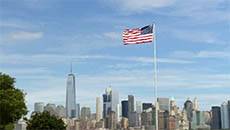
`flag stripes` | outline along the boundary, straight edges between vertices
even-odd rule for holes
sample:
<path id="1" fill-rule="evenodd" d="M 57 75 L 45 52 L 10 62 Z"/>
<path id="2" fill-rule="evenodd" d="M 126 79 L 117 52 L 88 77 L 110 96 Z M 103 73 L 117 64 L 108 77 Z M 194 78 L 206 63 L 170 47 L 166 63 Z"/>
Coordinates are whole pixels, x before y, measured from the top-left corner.
<path id="1" fill-rule="evenodd" d="M 151 32 L 146 34 L 142 34 L 143 29 L 141 28 L 138 28 L 134 29 L 131 30 L 127 29 L 123 32 L 123 39 L 124 45 L 135 44 L 148 43 L 153 41 L 153 33 Z"/>

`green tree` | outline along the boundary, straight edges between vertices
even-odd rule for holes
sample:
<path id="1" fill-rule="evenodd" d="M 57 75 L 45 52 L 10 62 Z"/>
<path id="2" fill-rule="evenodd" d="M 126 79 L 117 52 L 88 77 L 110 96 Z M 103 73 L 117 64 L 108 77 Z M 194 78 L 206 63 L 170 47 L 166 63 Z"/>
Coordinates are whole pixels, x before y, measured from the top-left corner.
<path id="1" fill-rule="evenodd" d="M 65 130 L 66 128 L 66 126 L 61 118 L 56 117 L 55 115 L 51 115 L 49 112 L 45 111 L 41 113 L 36 113 L 33 115 L 32 115 L 30 120 L 27 120 L 27 130 Z"/>
<path id="2" fill-rule="evenodd" d="M 14 87 L 15 79 L 9 76 L 10 75 L 2 74 L 0 71 L 0 129 L 3 130 L 9 130 L 14 128 L 14 125 L 22 116 L 27 114 L 27 109 L 26 107 L 24 97 L 25 99 L 25 95 L 21 90 Z"/>

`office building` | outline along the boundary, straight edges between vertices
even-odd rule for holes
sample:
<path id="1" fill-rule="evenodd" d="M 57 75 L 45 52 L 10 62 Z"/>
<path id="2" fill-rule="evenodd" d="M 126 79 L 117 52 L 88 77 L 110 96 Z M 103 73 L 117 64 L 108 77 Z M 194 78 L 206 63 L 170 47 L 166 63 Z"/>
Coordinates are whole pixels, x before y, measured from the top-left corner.
<path id="1" fill-rule="evenodd" d="M 78 104 L 80 103 L 76 104 L 76 118 L 79 119 L 80 119 L 80 112 L 81 114 L 80 109 L 80 104 Z"/>
<path id="2" fill-rule="evenodd" d="M 212 113 L 211 128 L 214 129 L 221 129 L 221 108 L 218 106 L 213 106 L 212 109 Z"/>
<path id="3" fill-rule="evenodd" d="M 184 104 L 184 109 L 185 109 L 187 114 L 187 118 L 189 122 L 189 127 L 191 130 L 192 113 L 193 109 L 193 104 L 189 99 L 189 97 Z"/>
<path id="4" fill-rule="evenodd" d="M 170 115 L 174 116 L 178 114 L 179 110 L 175 102 L 175 99 L 172 97 L 170 101 Z"/>
<path id="5" fill-rule="evenodd" d="M 91 112 L 89 107 L 82 107 L 81 110 L 81 120 L 83 121 L 87 121 L 91 119 Z"/>
<path id="6" fill-rule="evenodd" d="M 121 127 L 125 129 L 127 129 L 129 124 L 128 118 L 122 117 L 121 123 Z"/>
<path id="7" fill-rule="evenodd" d="M 167 110 L 162 110 L 164 111 L 160 111 L 158 116 L 159 122 L 158 121 L 159 127 L 159 129 L 162 130 L 167 130 L 168 128 L 168 123 L 169 119 L 168 121 L 169 113 Z"/>
<path id="8" fill-rule="evenodd" d="M 57 112 L 56 111 L 56 105 L 52 103 L 48 103 L 44 108 L 44 111 L 48 111 L 50 114 L 58 116 Z"/>
<path id="9" fill-rule="evenodd" d="M 107 115 L 111 112 L 112 103 L 111 102 L 111 89 L 110 88 L 106 88 L 105 90 L 105 94 L 103 94 L 103 118 L 105 119 Z"/>
<path id="10" fill-rule="evenodd" d="M 142 106 L 143 111 L 145 111 L 150 108 L 152 108 L 152 103 L 143 103 Z"/>
<path id="11" fill-rule="evenodd" d="M 124 117 L 128 118 L 128 101 L 126 100 L 124 100 L 121 102 L 122 106 L 122 117 Z"/>
<path id="12" fill-rule="evenodd" d="M 128 102 L 129 106 L 128 104 L 129 112 L 134 112 L 134 96 L 132 95 L 128 95 Z"/>
<path id="13" fill-rule="evenodd" d="M 169 113 L 169 98 L 157 98 L 157 99 L 159 106 L 159 110 L 162 111 L 168 111 Z"/>
<path id="14" fill-rule="evenodd" d="M 120 104 L 117 104 L 116 111 L 115 115 L 116 114 L 115 118 L 116 116 L 116 122 L 119 122 L 120 121 L 121 113 L 121 108 Z"/>
<path id="15" fill-rule="evenodd" d="M 56 108 L 56 112 L 59 117 L 64 118 L 66 117 L 66 110 L 63 105 L 58 105 Z"/>
<path id="16" fill-rule="evenodd" d="M 141 101 L 136 101 L 136 111 L 137 113 L 141 113 L 142 111 L 142 105 Z"/>
<path id="17" fill-rule="evenodd" d="M 66 118 L 75 118 L 76 116 L 76 97 L 75 78 L 74 73 L 73 75 L 71 71 L 71 74 L 68 75 L 67 80 L 66 95 Z"/>
<path id="18" fill-rule="evenodd" d="M 108 122 L 108 127 L 105 127 L 111 129 L 109 130 L 114 130 L 116 127 L 116 123 L 115 119 L 116 121 L 115 117 L 115 113 L 116 112 L 112 111 L 109 113 Z"/>
<path id="19" fill-rule="evenodd" d="M 221 124 L 222 128 L 221 126 L 222 129 L 226 129 L 230 128 L 229 125 L 229 119 L 228 108 L 228 104 L 225 102 L 221 104 Z"/>
<path id="20" fill-rule="evenodd" d="M 44 110 L 44 103 L 42 102 L 38 102 L 34 104 L 34 112 L 37 112 L 35 113 L 39 112 L 43 112 Z"/>
<path id="21" fill-rule="evenodd" d="M 230 126 L 230 100 L 228 100 L 228 114 L 229 124 L 229 128 Z"/>
<path id="22" fill-rule="evenodd" d="M 138 126 L 138 113 L 136 112 L 130 112 L 129 119 L 129 127 L 134 127 Z"/>
<path id="23" fill-rule="evenodd" d="M 196 96 L 193 101 L 194 105 L 194 109 L 193 107 L 194 111 L 198 111 L 198 100 Z"/>
<path id="24" fill-rule="evenodd" d="M 204 126 L 205 125 L 204 114 L 202 111 L 193 111 L 192 114 L 191 129 L 196 129 L 197 127 Z"/>
<path id="25" fill-rule="evenodd" d="M 111 110 L 115 112 L 116 112 L 117 106 L 118 103 L 119 105 L 119 92 L 115 90 L 112 90 L 111 93 L 111 104 L 112 102 Z"/>
<path id="26" fill-rule="evenodd" d="M 96 120 L 97 122 L 100 121 L 101 117 L 101 102 L 100 97 L 97 97 L 96 100 Z"/>

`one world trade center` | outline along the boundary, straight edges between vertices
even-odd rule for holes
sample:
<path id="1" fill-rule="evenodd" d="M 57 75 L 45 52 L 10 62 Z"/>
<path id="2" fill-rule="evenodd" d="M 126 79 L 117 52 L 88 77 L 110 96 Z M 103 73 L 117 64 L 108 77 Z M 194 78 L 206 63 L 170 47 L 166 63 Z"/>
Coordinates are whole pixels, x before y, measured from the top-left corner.
<path id="1" fill-rule="evenodd" d="M 75 118 L 76 116 L 76 98 L 75 83 L 75 77 L 73 73 L 72 75 L 72 71 L 70 75 L 69 73 L 67 79 L 66 96 L 66 118 Z"/>

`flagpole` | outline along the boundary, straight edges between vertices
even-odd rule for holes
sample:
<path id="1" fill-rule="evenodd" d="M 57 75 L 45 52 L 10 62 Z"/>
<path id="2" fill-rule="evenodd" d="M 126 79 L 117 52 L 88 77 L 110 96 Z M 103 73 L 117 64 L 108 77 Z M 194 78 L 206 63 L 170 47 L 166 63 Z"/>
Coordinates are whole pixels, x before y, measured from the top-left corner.
<path id="1" fill-rule="evenodd" d="M 154 79 L 155 93 L 155 105 L 156 115 L 155 113 L 156 117 L 155 115 L 156 121 L 156 123 L 155 121 L 156 125 L 156 130 L 158 130 L 158 109 L 157 94 L 157 59 L 156 54 L 157 56 L 156 47 L 156 42 L 155 27 L 155 23 L 153 23 L 153 32 L 154 30 L 153 35 L 153 41 L 154 55 Z"/>

